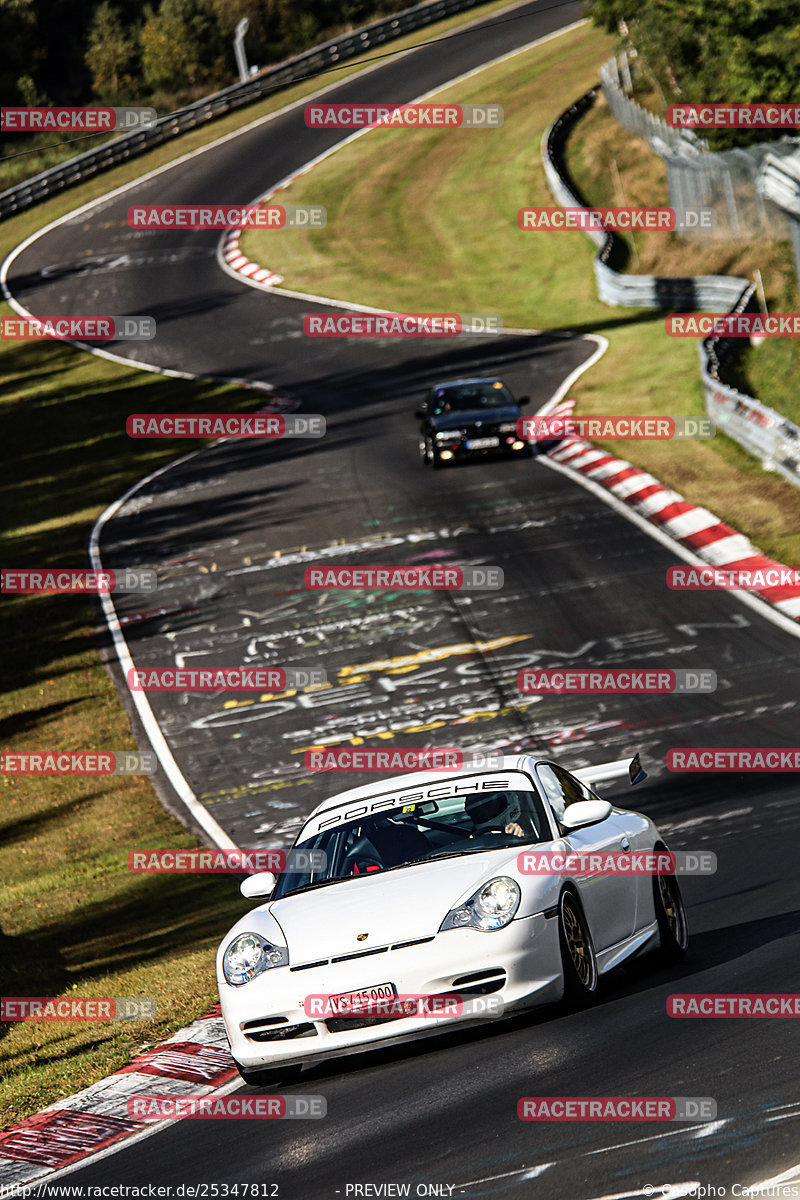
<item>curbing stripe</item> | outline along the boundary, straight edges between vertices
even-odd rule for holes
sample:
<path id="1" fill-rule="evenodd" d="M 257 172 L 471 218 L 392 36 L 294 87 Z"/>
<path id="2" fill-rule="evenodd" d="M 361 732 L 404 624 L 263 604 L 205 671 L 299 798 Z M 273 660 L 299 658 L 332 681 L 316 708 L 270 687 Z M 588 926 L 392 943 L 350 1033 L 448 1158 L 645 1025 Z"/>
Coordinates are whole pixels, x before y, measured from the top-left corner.
<path id="1" fill-rule="evenodd" d="M 659 491 L 653 491 L 643 500 L 637 502 L 635 506 L 638 513 L 648 519 L 661 511 L 675 500 L 682 499 L 677 493 L 663 488 Z M 616 493 L 620 499 L 625 498 Z M 658 524 L 654 520 L 653 524 Z"/>
<path id="2" fill-rule="evenodd" d="M 51 1178 L 58 1172 L 132 1137 L 146 1135 L 172 1122 L 146 1122 L 127 1115 L 127 1099 L 152 1092 L 155 1078 L 159 1092 L 180 1095 L 201 1095 L 230 1090 L 239 1084 L 235 1065 L 229 1051 L 218 1003 L 210 1013 L 172 1035 L 163 1043 L 138 1055 L 125 1067 L 72 1096 L 60 1100 L 0 1133 L 0 1178 L 6 1187 L 23 1186 Z"/>
<path id="3" fill-rule="evenodd" d="M 609 456 L 605 456 L 595 463 L 587 473 L 591 479 L 604 479 L 617 473 L 619 469 L 618 465 L 618 461 Z"/>
<path id="4" fill-rule="evenodd" d="M 718 523 L 718 518 L 707 510 L 703 508 L 693 508 L 689 505 L 679 514 L 661 523 L 667 532 L 678 538 L 685 538 L 692 534 L 697 533 L 708 528 L 713 525 Z"/>
<path id="5" fill-rule="evenodd" d="M 671 541 L 690 550 L 698 559 L 713 566 L 739 570 L 791 569 L 768 558 L 746 538 L 707 509 L 693 504 L 662 484 L 651 475 L 625 461 L 598 450 L 583 439 L 569 438 L 552 448 L 545 456 L 563 472 L 587 479 L 587 485 L 601 494 L 605 490 L 646 521 L 654 532 L 658 531 L 665 542 Z M 782 616 L 800 623 L 800 585 L 781 584 L 753 590 L 752 594 Z M 734 594 L 742 598 L 751 595 L 740 590 Z"/>

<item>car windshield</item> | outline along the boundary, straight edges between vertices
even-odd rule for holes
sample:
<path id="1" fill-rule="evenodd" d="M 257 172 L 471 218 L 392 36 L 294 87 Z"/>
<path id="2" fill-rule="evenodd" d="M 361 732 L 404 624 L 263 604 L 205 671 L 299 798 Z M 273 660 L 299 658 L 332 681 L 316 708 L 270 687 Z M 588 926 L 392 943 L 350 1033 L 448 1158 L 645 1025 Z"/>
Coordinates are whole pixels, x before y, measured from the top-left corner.
<path id="1" fill-rule="evenodd" d="M 297 844 L 296 850 L 323 851 L 325 867 L 285 873 L 280 876 L 272 899 L 277 899 L 300 890 L 402 867 L 426 859 L 520 846 L 527 843 L 546 841 L 552 838 L 542 800 L 534 791 L 490 790 L 407 805 L 337 825 Z M 317 853 L 310 861 L 320 861 Z"/>
<path id="2" fill-rule="evenodd" d="M 429 404 L 431 414 L 436 416 L 452 412 L 456 412 L 515 407 L 516 403 L 508 389 L 499 382 L 474 383 L 437 388 L 431 393 Z"/>

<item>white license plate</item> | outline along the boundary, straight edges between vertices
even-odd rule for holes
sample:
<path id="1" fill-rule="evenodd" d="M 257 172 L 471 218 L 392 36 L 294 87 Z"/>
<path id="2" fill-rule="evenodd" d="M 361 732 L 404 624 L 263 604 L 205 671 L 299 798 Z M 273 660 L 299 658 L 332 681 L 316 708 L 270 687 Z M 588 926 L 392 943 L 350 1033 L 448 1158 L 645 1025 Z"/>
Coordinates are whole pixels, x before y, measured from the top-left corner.
<path id="1" fill-rule="evenodd" d="M 466 445 L 466 449 L 481 449 L 495 447 L 499 445 L 499 437 L 486 437 L 467 440 Z"/>
<path id="2" fill-rule="evenodd" d="M 327 998 L 332 1016 L 347 1016 L 352 1015 L 371 1002 L 385 1000 L 397 995 L 396 986 L 392 983 L 384 983 Z"/>

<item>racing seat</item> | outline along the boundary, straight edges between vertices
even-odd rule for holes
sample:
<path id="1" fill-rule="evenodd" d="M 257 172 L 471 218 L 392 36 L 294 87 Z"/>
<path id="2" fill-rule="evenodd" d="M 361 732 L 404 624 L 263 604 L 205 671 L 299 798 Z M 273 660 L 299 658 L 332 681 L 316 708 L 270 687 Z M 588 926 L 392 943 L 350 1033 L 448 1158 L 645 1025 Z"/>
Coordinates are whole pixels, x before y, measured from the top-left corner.
<path id="1" fill-rule="evenodd" d="M 370 839 L 365 836 L 361 836 L 353 844 L 348 851 L 343 863 L 342 869 L 343 875 L 360 874 L 383 869 L 386 864 L 383 861 L 382 857 Z"/>

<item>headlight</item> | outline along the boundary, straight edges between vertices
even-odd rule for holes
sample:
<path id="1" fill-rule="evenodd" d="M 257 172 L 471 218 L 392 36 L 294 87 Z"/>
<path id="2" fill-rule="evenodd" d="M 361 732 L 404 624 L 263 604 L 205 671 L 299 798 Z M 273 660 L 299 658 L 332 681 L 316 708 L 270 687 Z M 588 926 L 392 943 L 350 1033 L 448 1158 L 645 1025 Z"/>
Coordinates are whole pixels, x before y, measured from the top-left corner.
<path id="1" fill-rule="evenodd" d="M 436 433 L 435 437 L 437 441 L 443 441 L 456 439 L 462 437 L 466 431 L 459 429 L 450 430 Z"/>
<path id="2" fill-rule="evenodd" d="M 491 931 L 503 928 L 512 920 L 520 904 L 521 894 L 518 884 L 510 877 L 497 877 L 484 885 L 472 897 L 459 907 L 450 911 L 440 927 L 440 931 L 468 926 L 480 931 Z"/>
<path id="3" fill-rule="evenodd" d="M 512 422 L 510 423 L 503 423 L 498 426 L 498 430 L 503 433 L 516 432 L 516 422 Z"/>
<path id="4" fill-rule="evenodd" d="M 223 975 L 230 986 L 240 986 L 248 982 L 266 970 L 277 966 L 288 965 L 288 949 L 284 947 L 276 947 L 256 933 L 247 932 L 238 935 L 226 948 L 223 958 Z"/>

